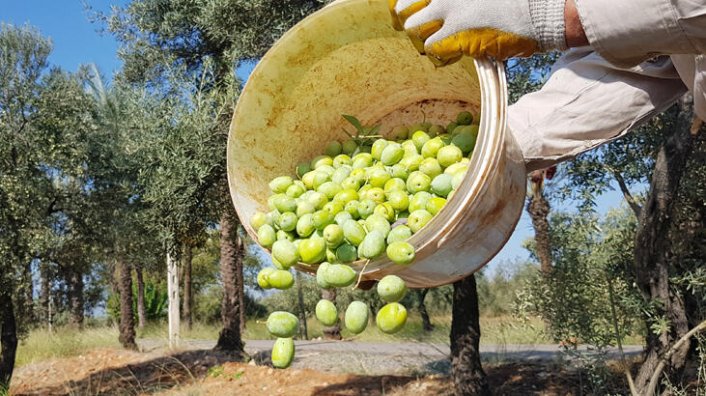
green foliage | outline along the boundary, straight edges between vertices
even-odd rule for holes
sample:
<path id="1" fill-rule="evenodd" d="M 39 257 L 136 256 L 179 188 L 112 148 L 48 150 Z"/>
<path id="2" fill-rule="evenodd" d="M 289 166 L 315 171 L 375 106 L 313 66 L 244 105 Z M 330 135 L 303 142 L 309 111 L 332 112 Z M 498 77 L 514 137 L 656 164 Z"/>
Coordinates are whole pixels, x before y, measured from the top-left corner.
<path id="1" fill-rule="evenodd" d="M 173 78 L 174 90 L 165 96 L 155 94 L 155 100 L 159 102 L 157 124 L 138 136 L 133 136 L 132 144 L 136 147 L 135 155 L 142 159 L 144 165 L 139 168 L 138 181 L 143 187 L 143 199 L 151 207 L 147 215 L 150 219 L 149 224 L 159 236 L 165 247 L 175 250 L 177 242 L 186 240 L 200 233 L 205 226 L 206 217 L 211 206 L 205 203 L 209 189 L 219 183 L 224 172 L 226 125 L 226 119 L 234 104 L 233 93 L 229 91 L 222 92 L 205 89 L 206 82 L 214 79 L 211 66 L 207 63 L 202 77 L 193 81 L 180 81 Z"/>
<path id="2" fill-rule="evenodd" d="M 553 267 L 550 274 L 544 275 L 536 270 L 526 279 L 516 301 L 517 315 L 540 315 L 549 325 L 547 331 L 555 343 L 559 342 L 565 352 L 579 368 L 584 390 L 591 394 L 612 394 L 616 391 L 611 381 L 612 374 L 608 364 L 607 347 L 635 340 L 635 336 L 644 335 L 644 326 L 641 321 L 641 313 L 650 310 L 632 280 L 633 247 L 635 238 L 636 220 L 633 213 L 625 207 L 609 212 L 602 220 L 589 210 L 575 214 L 555 213 L 550 217 L 550 229 Z M 579 345 L 586 345 L 595 351 L 591 354 L 579 353 L 575 347 Z"/>
<path id="3" fill-rule="evenodd" d="M 356 131 L 350 132 L 344 128 L 342 131 L 357 143 L 358 147 L 368 146 L 372 146 L 375 140 L 379 138 L 382 135 L 379 135 L 380 125 L 372 126 L 363 126 L 359 120 L 355 116 L 342 114 L 342 117 L 352 125 Z"/>
<path id="4" fill-rule="evenodd" d="M 626 198 L 633 201 L 632 210 L 640 212 L 640 206 L 645 204 L 642 196 L 631 191 L 641 192 L 647 188 L 646 183 L 651 181 L 657 155 L 665 140 L 678 126 L 679 107 L 673 107 L 653 118 L 632 132 L 595 150 L 582 154 L 567 165 L 565 171 L 564 186 L 557 191 L 557 196 L 562 199 L 571 198 L 579 200 L 582 211 L 593 211 L 596 196 L 610 189 L 617 183 Z M 671 293 L 685 301 L 686 315 L 691 328 L 706 317 L 706 302 L 703 285 L 705 279 L 702 269 L 706 261 L 706 231 L 706 158 L 706 137 L 703 131 L 694 138 L 693 150 L 687 162 L 674 202 L 672 215 L 668 220 L 668 231 L 659 236 L 669 241 L 667 251 L 662 253 L 668 268 Z M 643 284 L 639 316 L 645 320 L 645 326 L 656 335 L 671 331 L 672 325 L 667 318 L 664 306 L 646 291 L 650 286 Z M 623 283 L 632 284 L 638 281 L 634 274 L 633 241 L 636 233 L 632 232 L 623 242 L 612 247 L 612 254 L 619 257 L 624 264 L 617 275 Z M 635 229 L 640 225 L 635 222 Z"/>
<path id="5" fill-rule="evenodd" d="M 159 98 L 150 95 L 144 90 L 118 84 L 107 87 L 96 69 L 84 69 L 86 85 L 96 104 L 94 118 L 97 128 L 89 137 L 91 157 L 87 171 L 90 182 L 90 194 L 94 209 L 85 214 L 99 239 L 98 246 L 101 250 L 101 260 L 113 263 L 116 259 L 148 266 L 158 261 L 160 241 L 151 225 L 148 209 L 149 205 L 144 199 L 144 187 L 139 182 L 140 169 L 146 164 L 137 153 L 141 143 L 138 138 L 159 127 L 161 121 L 160 104 Z"/>
<path id="6" fill-rule="evenodd" d="M 165 2 L 158 0 L 137 0 L 122 8 L 115 8 L 112 15 L 95 15 L 122 44 L 124 49 L 120 54 L 124 62 L 122 76 L 130 81 L 164 82 L 165 71 L 175 66 L 183 66 L 185 73 L 200 73 L 204 62 L 211 59 L 219 76 L 230 73 L 238 62 L 260 58 L 275 40 L 298 21 L 320 7 L 325 1 L 311 0 L 211 0 L 199 2 L 184 0 Z"/>
<path id="7" fill-rule="evenodd" d="M 221 319 L 221 309 L 223 297 L 223 291 L 221 287 L 207 287 L 202 289 L 199 293 L 194 295 L 194 306 L 192 314 L 193 314 L 195 320 L 205 323 L 218 323 Z"/>
<path id="8" fill-rule="evenodd" d="M 113 327 L 98 326 L 85 329 L 78 333 L 74 328 L 66 327 L 56 328 L 51 332 L 44 328 L 32 329 L 20 345 L 18 351 L 16 365 L 22 366 L 47 360 L 75 356 L 79 355 L 98 348 L 115 347 L 119 346 L 117 334 L 117 329 Z"/>
<path id="9" fill-rule="evenodd" d="M 647 281 L 635 277 L 634 239 L 641 226 L 635 217 L 611 214 L 605 219 L 597 219 L 594 213 L 597 197 L 607 191 L 619 187 L 634 214 L 639 214 L 645 200 L 642 195 L 652 178 L 658 152 L 679 125 L 680 108 L 674 105 L 624 136 L 583 154 L 559 167 L 559 175 L 552 184 L 551 199 L 572 200 L 578 203 L 579 213 L 575 218 L 561 220 L 562 215 L 555 217 L 552 224 L 553 272 L 545 279 L 538 275 L 523 293 L 520 306 L 525 311 L 540 313 L 549 320 L 555 338 L 578 337 L 580 342 L 602 347 L 615 342 L 616 330 L 611 328 L 613 317 L 617 318 L 620 338 L 638 329 L 658 335 L 669 334 L 673 329 L 665 304 L 660 303 Z M 694 139 L 694 147 L 681 180 L 673 213 L 667 221 L 669 232 L 660 232 L 659 237 L 667 241 L 665 251 L 649 259 L 654 267 L 646 270 L 653 272 L 661 261 L 669 271 L 670 296 L 684 301 L 684 312 L 691 328 L 706 317 L 702 268 L 705 262 L 706 224 L 706 144 L 703 129 Z M 512 100 L 534 89 L 545 68 L 530 59 L 532 67 L 514 72 L 508 67 Z M 603 393 L 601 381 L 605 361 L 599 357 L 595 360 L 582 362 L 595 376 L 588 382 L 597 386 L 592 392 Z M 670 172 L 670 181 L 675 180 L 672 169 L 661 172 Z M 531 70 L 539 66 L 540 72 Z M 533 246 L 531 241 L 528 246 L 531 251 Z"/>
<path id="10" fill-rule="evenodd" d="M 286 290 L 269 292 L 260 302 L 271 312 L 276 311 L 299 312 L 297 292 L 297 286 Z M 321 290 L 317 284 L 314 277 L 307 274 L 302 274 L 300 282 L 303 294 L 304 305 L 307 316 L 311 316 L 315 311 L 316 304 L 321 298 Z M 337 307 L 340 312 L 340 305 Z"/>
<path id="11" fill-rule="evenodd" d="M 536 267 L 528 263 L 506 263 L 498 268 L 493 277 L 489 279 L 481 272 L 476 275 L 477 279 L 480 309 L 482 317 L 502 317 L 510 315 L 513 310 L 517 296 L 524 288 L 527 283 L 535 280 Z M 349 303 L 356 300 L 365 302 L 375 312 L 385 304 L 378 296 L 374 288 L 367 291 L 350 288 L 336 288 L 336 305 L 339 312 L 344 312 Z M 299 312 L 297 291 L 294 287 L 287 290 L 266 292 L 261 302 L 269 312 L 278 311 Z M 450 285 L 430 289 L 425 298 L 425 304 L 430 315 L 442 316 L 451 314 L 453 289 Z M 321 299 L 321 290 L 318 286 L 313 276 L 303 274 L 301 280 L 305 309 L 308 316 L 314 316 L 316 303 Z M 411 311 L 415 311 L 419 304 L 417 296 L 410 289 L 401 303 Z"/>
<path id="12" fill-rule="evenodd" d="M 144 299 L 146 320 L 151 321 L 160 320 L 166 318 L 167 300 L 168 297 L 166 285 L 162 282 L 156 283 L 146 280 L 145 285 Z M 107 313 L 114 322 L 118 324 L 120 317 L 120 296 L 116 293 L 111 293 L 108 298 L 107 305 Z M 133 282 L 133 313 L 137 318 L 137 300 L 138 290 L 136 282 Z"/>
<path id="13" fill-rule="evenodd" d="M 146 320 L 157 320 L 166 317 L 167 298 L 168 298 L 166 287 L 162 284 L 156 285 L 152 283 L 146 283 L 144 294 L 145 308 Z M 137 286 L 133 282 L 133 292 L 135 304 L 134 306 L 136 311 L 137 306 L 136 302 Z"/>
<path id="14" fill-rule="evenodd" d="M 204 289 L 195 297 L 195 304 L 193 312 L 195 320 L 208 324 L 214 324 L 221 322 L 221 308 L 223 297 L 223 291 L 222 287 L 216 286 L 211 286 Z M 245 314 L 247 318 L 265 318 L 268 312 L 268 308 L 246 291 L 244 296 L 245 304 Z"/>
<path id="15" fill-rule="evenodd" d="M 48 56 L 51 50 L 50 42 L 32 28 L 0 24 L 0 299 L 11 300 L 20 335 L 24 334 L 32 315 L 29 309 L 32 305 L 27 296 L 32 282 L 29 263 L 40 252 L 44 252 L 46 229 L 56 211 L 61 188 L 58 184 L 75 184 L 71 179 L 82 173 L 75 168 L 79 162 L 73 160 L 82 149 L 71 143 L 75 139 L 80 138 L 87 129 L 85 119 L 91 109 L 81 104 L 84 97 L 76 79 L 58 70 L 48 70 Z M 65 175 L 56 171 L 62 168 L 67 168 Z"/>
<path id="16" fill-rule="evenodd" d="M 547 54 L 536 54 L 528 58 L 515 58 L 508 60 L 506 68 L 506 75 L 508 83 L 509 102 L 513 103 L 520 99 L 525 94 L 536 91 L 541 87 L 548 76 L 552 66 L 559 56 L 559 52 L 555 52 Z"/>
<path id="17" fill-rule="evenodd" d="M 637 330 L 637 320 L 644 305 L 636 289 L 627 279 L 626 274 L 632 262 L 632 245 L 634 237 L 635 221 L 631 213 L 625 209 L 612 212 L 603 220 L 589 214 L 572 215 L 557 213 L 551 217 L 552 255 L 554 266 L 550 274 L 545 277 L 537 271 L 526 280 L 524 290 L 520 293 L 517 307 L 520 313 L 539 314 L 551 324 L 550 331 L 556 342 L 575 339 L 584 344 L 592 345 L 600 350 L 616 344 L 617 337 L 614 325 L 616 320 L 621 340 Z"/>
<path id="18" fill-rule="evenodd" d="M 534 280 L 537 269 L 535 265 L 530 263 L 516 262 L 498 263 L 492 277 L 486 276 L 486 270 L 483 270 L 476 274 L 476 278 L 480 311 L 483 316 L 502 316 L 511 314 L 517 298 L 517 294 L 521 292 L 528 280 Z"/>

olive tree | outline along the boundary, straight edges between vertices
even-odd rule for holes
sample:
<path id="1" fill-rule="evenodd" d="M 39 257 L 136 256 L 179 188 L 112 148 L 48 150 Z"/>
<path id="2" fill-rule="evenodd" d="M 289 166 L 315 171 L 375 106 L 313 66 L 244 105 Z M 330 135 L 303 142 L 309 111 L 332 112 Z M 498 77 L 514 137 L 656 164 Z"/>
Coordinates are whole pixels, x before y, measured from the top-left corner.
<path id="1" fill-rule="evenodd" d="M 80 327 L 83 314 L 83 291 L 82 278 L 87 270 L 88 263 L 84 256 L 91 237 L 82 214 L 88 202 L 86 198 L 87 164 L 90 151 L 87 142 L 94 130 L 93 115 L 93 102 L 83 89 L 80 76 L 69 74 L 57 68 L 49 68 L 47 58 L 51 50 L 50 42 L 30 27 L 16 27 L 2 24 L 0 28 L 0 331 L 0 389 L 8 388 L 12 374 L 18 337 L 23 335 L 34 318 L 33 305 L 32 269 L 36 262 L 46 263 L 61 258 L 68 287 L 73 323 Z M 80 251 L 80 257 L 72 256 L 69 252 L 75 249 Z"/>
<path id="2" fill-rule="evenodd" d="M 42 87 L 41 77 L 47 66 L 47 58 L 51 50 L 51 44 L 34 30 L 2 24 L 0 28 L 0 225 L 0 344 L 0 390 L 7 390 L 13 372 L 18 336 L 24 331 L 26 323 L 26 294 L 20 291 L 28 286 L 26 272 L 32 256 L 32 238 L 30 230 L 35 229 L 42 220 L 42 211 L 49 209 L 49 203 L 43 200 L 44 195 L 39 192 L 48 183 L 39 167 L 43 153 L 35 149 L 44 139 L 33 126 L 37 116 L 37 100 Z"/>
<path id="3" fill-rule="evenodd" d="M 125 64 L 119 78 L 134 84 L 147 84 L 157 90 L 168 90 L 173 84 L 174 71 L 179 70 L 185 79 L 199 80 L 206 74 L 211 76 L 203 86 L 203 91 L 212 91 L 224 98 L 235 98 L 241 83 L 234 74 L 237 65 L 244 61 L 258 59 L 282 33 L 303 17 L 321 6 L 321 2 L 313 0 L 260 0 L 256 1 L 234 0 L 213 0 L 197 3 L 189 1 L 174 1 L 166 3 L 156 0 L 138 0 L 108 16 L 97 15 L 122 45 L 120 54 Z M 245 246 L 238 231 L 239 222 L 231 204 L 226 181 L 225 145 L 232 108 L 218 115 L 217 127 L 208 129 L 213 137 L 202 143 L 204 155 L 221 160 L 217 166 L 212 168 L 207 178 L 211 182 L 198 185 L 204 192 L 198 194 L 211 202 L 211 221 L 218 223 L 221 231 L 221 277 L 224 285 L 223 314 L 224 327 L 217 345 L 218 349 L 242 353 L 242 344 L 240 332 L 243 294 L 242 258 L 245 252 Z"/>

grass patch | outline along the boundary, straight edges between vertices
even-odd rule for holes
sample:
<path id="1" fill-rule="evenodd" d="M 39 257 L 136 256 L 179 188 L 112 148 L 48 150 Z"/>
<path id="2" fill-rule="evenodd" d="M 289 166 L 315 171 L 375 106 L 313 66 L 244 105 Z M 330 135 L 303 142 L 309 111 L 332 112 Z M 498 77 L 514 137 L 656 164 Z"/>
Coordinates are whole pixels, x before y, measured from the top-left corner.
<path id="1" fill-rule="evenodd" d="M 180 330 L 180 338 L 185 339 L 195 339 L 200 340 L 217 339 L 221 328 L 220 324 L 209 324 L 198 322 L 194 322 L 191 329 L 189 329 L 182 323 Z M 155 339 L 168 340 L 168 326 L 166 321 L 149 323 L 142 329 L 137 331 L 137 339 Z"/>
<path id="2" fill-rule="evenodd" d="M 27 337 L 20 342 L 17 353 L 16 363 L 18 367 L 38 361 L 54 358 L 74 356 L 96 348 L 111 347 L 119 347 L 117 327 L 97 327 L 95 328 L 87 328 L 81 331 L 68 328 L 58 328 L 51 332 L 45 329 L 36 329 L 31 331 Z"/>
<path id="3" fill-rule="evenodd" d="M 33 330 L 20 343 L 17 356 L 17 366 L 48 359 L 75 356 L 95 348 L 110 347 L 120 348 L 117 327 L 90 327 L 80 331 L 68 328 L 59 328 L 51 333 L 44 329 Z M 518 344 L 529 345 L 554 343 L 545 332 L 543 321 L 535 317 L 526 322 L 508 315 L 496 317 L 480 317 L 481 336 L 481 344 L 490 345 L 501 345 Z M 421 317 L 412 310 L 404 328 L 395 335 L 384 334 L 376 327 L 372 316 L 366 329 L 362 334 L 354 335 L 343 328 L 342 332 L 343 338 L 366 342 L 415 342 L 448 344 L 451 322 L 451 315 L 439 315 L 430 317 L 434 328 L 431 332 L 423 331 Z M 196 322 L 189 331 L 182 325 L 181 339 L 216 340 L 221 329 L 220 324 L 207 324 Z M 264 339 L 275 339 L 267 331 L 265 324 L 266 318 L 248 320 L 243 338 L 247 340 Z M 149 323 L 144 329 L 138 331 L 137 338 L 168 340 L 167 326 L 165 322 Z M 323 326 L 314 318 L 309 318 L 307 322 L 309 339 L 322 337 Z M 642 344 L 642 338 L 638 336 L 628 336 L 623 344 Z"/>
<path id="4" fill-rule="evenodd" d="M 342 332 L 343 338 L 373 342 L 404 342 L 449 343 L 451 320 L 451 315 L 439 315 L 430 317 L 434 329 L 429 332 L 423 330 L 421 317 L 413 310 L 409 315 L 407 323 L 400 332 L 390 335 L 381 332 L 376 326 L 372 316 L 367 327 L 363 334 L 353 335 L 344 328 Z M 544 324 L 540 319 L 534 318 L 525 322 L 511 316 L 501 316 L 497 317 L 481 317 L 482 344 L 530 344 L 552 343 L 551 339 L 544 333 Z M 207 324 L 195 322 L 190 331 L 183 325 L 181 331 L 181 338 L 189 339 L 216 340 L 221 329 L 220 324 Z M 266 339 L 275 339 L 266 329 L 266 318 L 248 319 L 243 337 L 247 340 Z M 150 323 L 142 330 L 138 330 L 138 338 L 143 338 L 168 340 L 167 323 Z M 313 339 L 323 336 L 323 327 L 315 318 L 311 317 L 307 320 L 308 338 Z"/>
<path id="5" fill-rule="evenodd" d="M 481 344 L 492 344 L 496 345 L 515 344 L 531 345 L 540 344 L 552 344 L 553 340 L 545 331 L 545 324 L 540 318 L 531 318 L 526 321 L 510 316 L 499 316 L 497 317 L 481 317 L 480 321 L 481 337 Z"/>
<path id="6" fill-rule="evenodd" d="M 355 336 L 343 328 L 342 332 L 343 338 L 374 342 L 412 342 L 441 343 L 448 344 L 451 324 L 451 315 L 432 316 L 431 321 L 434 328 L 430 333 L 423 330 L 421 317 L 412 311 L 406 324 L 401 331 L 393 335 L 389 335 L 382 332 L 375 326 L 374 318 L 370 319 L 368 326 L 364 332 Z M 530 344 L 552 343 L 544 331 L 544 323 L 539 319 L 532 319 L 526 322 L 522 321 L 511 316 L 503 316 L 499 317 L 481 317 L 481 344 Z M 248 320 L 244 339 L 275 339 L 267 331 L 264 318 L 260 320 Z M 322 337 L 324 327 L 314 318 L 307 319 L 308 335 L 310 339 Z"/>

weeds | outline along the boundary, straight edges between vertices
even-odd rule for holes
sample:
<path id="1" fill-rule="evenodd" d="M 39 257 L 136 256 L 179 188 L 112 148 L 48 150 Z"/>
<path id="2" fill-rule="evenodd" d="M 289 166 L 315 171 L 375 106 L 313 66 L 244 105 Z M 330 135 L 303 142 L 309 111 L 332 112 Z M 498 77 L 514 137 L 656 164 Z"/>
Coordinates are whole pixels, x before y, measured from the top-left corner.
<path id="1" fill-rule="evenodd" d="M 110 347 L 119 347 L 117 327 L 106 327 L 88 328 L 80 331 L 66 327 L 56 329 L 52 332 L 42 329 L 32 330 L 27 337 L 19 344 L 16 363 L 18 367 L 38 361 L 54 358 L 58 358 L 78 355 L 92 349 Z"/>

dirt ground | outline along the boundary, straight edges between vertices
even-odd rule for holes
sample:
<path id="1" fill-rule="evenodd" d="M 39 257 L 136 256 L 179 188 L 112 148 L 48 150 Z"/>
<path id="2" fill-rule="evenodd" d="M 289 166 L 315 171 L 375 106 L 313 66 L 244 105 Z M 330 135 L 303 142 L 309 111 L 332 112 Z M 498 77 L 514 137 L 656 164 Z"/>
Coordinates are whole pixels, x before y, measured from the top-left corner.
<path id="1" fill-rule="evenodd" d="M 384 395 L 396 396 L 413 395 L 452 395 L 450 379 L 446 376 L 432 375 L 419 377 L 409 376 L 373 376 L 334 374 L 306 369 L 280 370 L 249 365 L 227 363 L 223 367 L 223 371 L 205 378 L 202 382 L 164 393 L 170 395 L 223 395 L 227 394 L 250 395 L 311 395 L 320 396 L 327 395 L 346 396 L 369 395 L 373 396 Z M 572 379 L 546 373 L 547 367 L 536 363 L 511 363 L 487 368 L 491 387 L 496 395 L 567 395 L 578 394 L 577 390 L 572 389 L 571 383 Z"/>
<path id="2" fill-rule="evenodd" d="M 266 365 L 267 356 L 257 356 L 249 363 L 233 363 L 229 356 L 214 353 L 210 350 L 191 350 L 168 354 L 161 350 L 144 353 L 113 349 L 97 349 L 80 356 L 44 361 L 19 368 L 14 376 L 11 391 L 12 395 L 138 395 L 150 394 L 171 395 L 345 395 L 444 395 L 450 393 L 451 385 L 448 376 L 441 374 L 427 374 L 387 375 L 384 371 L 376 375 L 364 375 L 312 370 L 304 360 L 288 370 L 276 370 Z M 548 362 L 487 363 L 485 367 L 493 393 L 501 395 L 577 395 L 579 380 L 576 372 Z M 332 356 L 339 365 L 345 365 L 347 356 Z"/>

